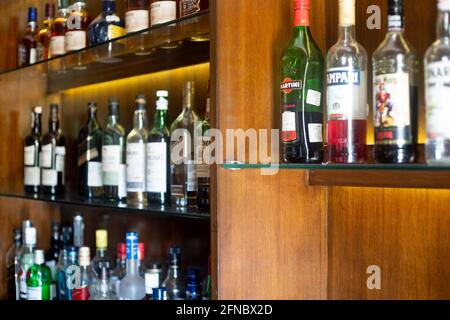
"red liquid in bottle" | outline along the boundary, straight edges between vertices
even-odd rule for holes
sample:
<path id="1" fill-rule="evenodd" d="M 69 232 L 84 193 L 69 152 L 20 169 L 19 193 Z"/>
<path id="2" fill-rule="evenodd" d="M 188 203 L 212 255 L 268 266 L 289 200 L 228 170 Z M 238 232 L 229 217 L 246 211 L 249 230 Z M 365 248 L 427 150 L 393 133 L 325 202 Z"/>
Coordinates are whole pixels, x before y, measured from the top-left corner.
<path id="1" fill-rule="evenodd" d="M 367 120 L 328 120 L 328 143 L 329 161 L 333 163 L 339 163 L 343 164 L 350 163 L 362 163 L 367 161 Z"/>

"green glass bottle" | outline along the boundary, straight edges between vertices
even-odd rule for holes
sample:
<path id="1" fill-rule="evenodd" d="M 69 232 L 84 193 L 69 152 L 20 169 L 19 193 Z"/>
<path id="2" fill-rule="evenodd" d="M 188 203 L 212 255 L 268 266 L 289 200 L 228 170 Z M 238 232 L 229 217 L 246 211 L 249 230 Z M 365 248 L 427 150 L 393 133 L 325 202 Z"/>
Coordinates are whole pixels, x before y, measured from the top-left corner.
<path id="1" fill-rule="evenodd" d="M 283 147 L 283 160 L 288 163 L 321 163 L 324 157 L 323 138 L 323 103 L 322 98 L 324 70 L 324 59 L 322 54 L 311 34 L 309 20 L 310 0 L 294 0 L 295 18 L 295 23 L 294 35 L 288 46 L 284 51 L 281 62 L 282 75 L 281 92 L 281 105 L 282 125 L 281 140 Z"/>
<path id="2" fill-rule="evenodd" d="M 50 268 L 45 265 L 44 250 L 35 250 L 35 254 L 34 265 L 30 267 L 27 273 L 27 300 L 51 300 L 51 291 L 52 277 Z"/>

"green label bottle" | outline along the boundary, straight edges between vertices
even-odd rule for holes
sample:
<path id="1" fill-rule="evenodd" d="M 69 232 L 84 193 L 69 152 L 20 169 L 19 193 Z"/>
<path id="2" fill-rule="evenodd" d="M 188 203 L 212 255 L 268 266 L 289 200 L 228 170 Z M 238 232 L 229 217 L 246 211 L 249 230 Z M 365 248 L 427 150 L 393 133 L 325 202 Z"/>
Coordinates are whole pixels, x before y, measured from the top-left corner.
<path id="1" fill-rule="evenodd" d="M 52 281 L 51 270 L 45 265 L 44 250 L 35 250 L 35 259 L 34 264 L 29 270 L 27 274 L 27 300 L 51 300 L 51 287 Z"/>

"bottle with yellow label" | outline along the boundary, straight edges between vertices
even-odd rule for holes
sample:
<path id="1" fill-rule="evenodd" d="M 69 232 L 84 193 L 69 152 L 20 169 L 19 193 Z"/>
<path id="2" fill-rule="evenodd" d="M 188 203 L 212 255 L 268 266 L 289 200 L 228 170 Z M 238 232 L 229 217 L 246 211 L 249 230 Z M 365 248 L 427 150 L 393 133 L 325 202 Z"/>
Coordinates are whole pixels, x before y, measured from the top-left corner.
<path id="1" fill-rule="evenodd" d="M 101 14 L 96 18 L 92 21 L 88 28 L 88 38 L 90 46 L 109 41 L 122 36 L 126 33 L 123 22 L 120 17 L 116 13 L 116 0 L 103 0 L 102 3 L 103 8 Z"/>

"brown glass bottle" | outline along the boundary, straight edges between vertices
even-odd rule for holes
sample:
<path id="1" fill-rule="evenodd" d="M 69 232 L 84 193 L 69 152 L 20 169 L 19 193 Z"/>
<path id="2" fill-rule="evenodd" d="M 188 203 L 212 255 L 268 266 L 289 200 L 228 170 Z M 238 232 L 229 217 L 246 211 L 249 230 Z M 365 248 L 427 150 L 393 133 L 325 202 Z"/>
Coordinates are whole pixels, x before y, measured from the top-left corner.
<path id="1" fill-rule="evenodd" d="M 55 19 L 52 30 L 50 49 L 50 56 L 55 57 L 63 55 L 66 53 L 65 42 L 65 36 L 67 23 L 68 13 L 68 6 L 69 0 L 59 0 L 58 12 Z"/>
<path id="2" fill-rule="evenodd" d="M 38 58 L 37 49 L 37 9 L 33 7 L 30 7 L 28 13 L 28 23 L 27 27 L 24 32 L 23 36 L 20 40 L 18 46 L 18 66 L 20 67 L 25 66 L 36 63 Z"/>
<path id="3" fill-rule="evenodd" d="M 54 21 L 55 6 L 52 4 L 45 4 L 45 18 L 43 23 L 44 25 L 39 31 L 37 36 L 38 42 L 38 61 L 47 60 L 50 56 L 50 46 L 52 34 L 52 30 Z"/>

